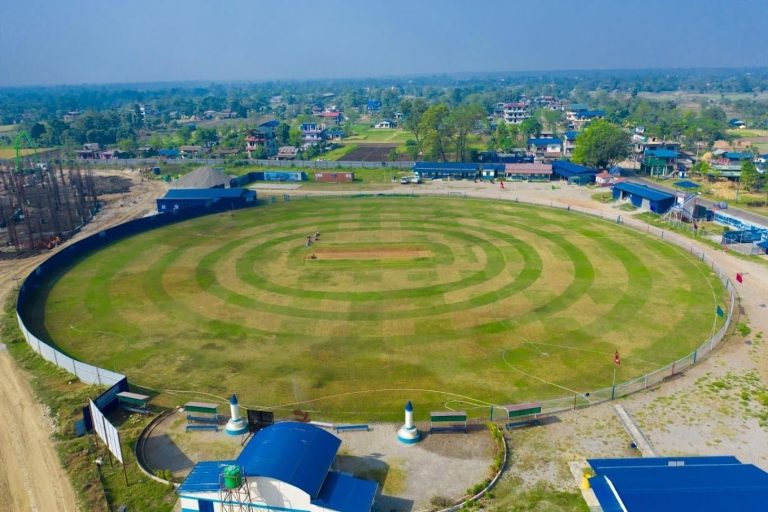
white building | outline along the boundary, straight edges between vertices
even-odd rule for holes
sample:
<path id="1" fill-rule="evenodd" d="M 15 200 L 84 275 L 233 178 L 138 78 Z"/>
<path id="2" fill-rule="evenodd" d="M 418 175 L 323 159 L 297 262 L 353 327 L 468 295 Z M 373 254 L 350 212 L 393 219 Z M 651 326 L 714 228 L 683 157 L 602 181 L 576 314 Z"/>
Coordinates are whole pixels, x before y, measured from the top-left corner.
<path id="1" fill-rule="evenodd" d="M 197 463 L 178 489 L 182 512 L 219 512 L 241 506 L 248 510 L 278 510 L 285 512 L 370 512 L 378 488 L 377 483 L 330 470 L 342 440 L 317 426 L 295 422 L 285 422 L 272 425 L 256 433 L 234 461 L 209 461 Z"/>

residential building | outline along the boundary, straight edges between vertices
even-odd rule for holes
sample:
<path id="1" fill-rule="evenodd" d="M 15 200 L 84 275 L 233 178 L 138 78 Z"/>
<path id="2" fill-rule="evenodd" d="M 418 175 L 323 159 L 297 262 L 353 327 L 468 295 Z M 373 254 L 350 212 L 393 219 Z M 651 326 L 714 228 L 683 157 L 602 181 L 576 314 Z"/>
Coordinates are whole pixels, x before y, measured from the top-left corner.
<path id="1" fill-rule="evenodd" d="M 184 145 L 179 147 L 179 151 L 181 159 L 188 158 L 196 158 L 202 155 L 203 151 L 203 147 L 199 145 Z"/>
<path id="2" fill-rule="evenodd" d="M 571 156 L 575 147 L 578 134 L 578 132 L 573 130 L 569 130 L 564 133 L 563 142 L 563 157 L 567 158 Z"/>
<path id="3" fill-rule="evenodd" d="M 396 123 L 392 120 L 387 119 L 379 122 L 374 125 L 374 128 L 379 129 L 391 129 L 397 127 Z"/>
<path id="4" fill-rule="evenodd" d="M 299 126 L 302 134 L 302 146 L 305 148 L 310 146 L 314 146 L 325 140 L 325 125 L 314 123 L 304 123 Z"/>
<path id="5" fill-rule="evenodd" d="M 515 102 L 513 103 L 504 103 L 502 110 L 502 117 L 507 124 L 520 124 L 527 119 L 531 117 L 527 105 L 522 102 Z"/>
<path id="6" fill-rule="evenodd" d="M 542 137 L 530 138 L 528 141 L 529 151 L 541 159 L 555 159 L 561 157 L 562 151 L 562 142 L 561 138 L 551 137 L 546 138 Z"/>
<path id="7" fill-rule="evenodd" d="M 677 165 L 678 151 L 669 149 L 646 149 L 641 162 L 640 172 L 653 177 L 667 177 L 673 175 L 677 169 Z"/>
<path id="8" fill-rule="evenodd" d="M 298 148 L 291 146 L 280 146 L 277 153 L 273 158 L 277 160 L 294 160 L 297 156 L 298 152 Z"/>

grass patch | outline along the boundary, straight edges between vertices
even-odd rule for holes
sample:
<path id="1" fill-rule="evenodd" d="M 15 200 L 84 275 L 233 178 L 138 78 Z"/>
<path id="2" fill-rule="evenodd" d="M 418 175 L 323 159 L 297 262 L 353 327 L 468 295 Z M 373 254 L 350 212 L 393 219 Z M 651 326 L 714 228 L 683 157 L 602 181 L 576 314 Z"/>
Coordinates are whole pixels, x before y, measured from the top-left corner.
<path id="1" fill-rule="evenodd" d="M 551 485 L 544 483 L 539 483 L 528 488 L 519 478 L 504 478 L 494 489 L 495 498 L 492 502 L 492 510 L 504 512 L 546 511 L 573 512 L 587 512 L 590 511 L 579 492 L 570 492 L 554 489 Z"/>
<path id="2" fill-rule="evenodd" d="M 257 404 L 287 415 L 301 402 L 310 401 L 314 419 L 346 421 L 395 420 L 404 398 L 438 410 L 453 393 L 499 404 L 560 396 L 563 392 L 546 380 L 571 389 L 592 390 L 611 384 L 611 358 L 618 338 L 624 359 L 619 379 L 634 378 L 690 352 L 710 334 L 714 313 L 712 289 L 723 303 L 722 285 L 699 260 L 674 247 L 608 222 L 556 210 L 511 203 L 451 198 L 363 198 L 293 200 L 226 214 L 205 217 L 132 237 L 87 257 L 47 287 L 29 305 L 36 330 L 47 333 L 69 354 L 129 375 L 132 382 L 156 388 L 185 389 L 224 397 L 236 389 L 244 405 Z M 368 247 L 396 252 L 408 248 L 428 249 L 431 257 L 354 259 L 354 249 Z M 312 250 L 341 247 L 352 255 L 342 260 L 309 259 Z M 304 247 L 307 232 L 323 233 L 315 247 Z M 160 395 L 160 404 L 173 406 L 179 398 Z M 656 322 L 659 310 L 666 311 L 664 326 Z M 536 375 L 542 380 L 521 378 L 521 372 Z"/>
<path id="3" fill-rule="evenodd" d="M 591 199 L 598 202 L 603 203 L 608 203 L 613 201 L 613 197 L 611 191 L 605 191 L 603 192 L 599 192 L 591 195 Z"/>
<path id="4" fill-rule="evenodd" d="M 345 144 L 340 147 L 325 153 L 321 156 L 323 160 L 335 161 L 352 152 L 358 148 L 358 144 Z"/>

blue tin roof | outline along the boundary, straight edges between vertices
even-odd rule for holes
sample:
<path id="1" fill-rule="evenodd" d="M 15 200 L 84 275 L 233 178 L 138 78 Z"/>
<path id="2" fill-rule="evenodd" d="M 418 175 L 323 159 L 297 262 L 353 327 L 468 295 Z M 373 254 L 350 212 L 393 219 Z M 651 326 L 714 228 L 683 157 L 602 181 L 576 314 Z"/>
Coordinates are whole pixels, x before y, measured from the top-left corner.
<path id="1" fill-rule="evenodd" d="M 621 182 L 614 185 L 613 188 L 653 201 L 659 201 L 673 199 L 674 195 L 661 190 L 649 187 L 648 186 L 629 182 Z"/>
<path id="2" fill-rule="evenodd" d="M 351 476 L 335 472 L 329 472 L 317 498 L 311 501 L 313 505 L 341 512 L 365 512 L 371 510 L 378 486 L 376 482 L 372 481 L 359 479 Z"/>
<path id="3" fill-rule="evenodd" d="M 577 117 L 583 118 L 587 118 L 602 117 L 606 114 L 604 110 L 587 110 L 585 111 L 581 111 L 576 114 Z"/>
<path id="4" fill-rule="evenodd" d="M 722 155 L 726 158 L 730 160 L 750 160 L 754 157 L 751 153 L 737 152 L 726 152 Z"/>
<path id="5" fill-rule="evenodd" d="M 304 491 L 312 498 L 316 498 L 336 456 L 341 440 L 323 429 L 307 424 L 295 422 L 286 422 L 275 424 L 259 431 L 248 443 L 237 458 L 237 463 L 242 466 L 247 476 L 259 476 L 273 478 L 287 483 Z"/>
<path id="6" fill-rule="evenodd" d="M 198 462 L 192 469 L 192 470 L 182 483 L 178 489 L 178 494 L 189 493 L 216 492 L 220 491 L 220 475 L 224 466 L 235 464 L 235 461 L 206 461 Z"/>
<path id="7" fill-rule="evenodd" d="M 178 149 L 159 149 L 158 151 L 158 155 L 162 156 L 171 157 L 178 157 L 180 153 Z"/>
<path id="8" fill-rule="evenodd" d="M 717 461 L 721 457 L 683 458 L 627 459 L 620 464 L 616 458 L 605 461 L 589 461 L 597 475 L 589 480 L 604 512 L 621 512 L 623 507 L 634 512 L 667 512 L 685 510 L 695 510 L 701 512 L 758 511 L 765 510 L 765 504 L 768 499 L 768 473 L 753 465 L 741 464 L 734 457 L 723 457 L 723 464 Z"/>
<path id="9" fill-rule="evenodd" d="M 668 149 L 646 149 L 644 153 L 645 156 L 660 158 L 678 158 L 678 152 L 673 150 Z"/>
<path id="10" fill-rule="evenodd" d="M 565 140 L 570 141 L 575 141 L 578 136 L 579 132 L 571 130 L 572 131 L 565 131 L 564 136 Z"/>
<path id="11" fill-rule="evenodd" d="M 193 189 L 180 188 L 176 189 L 169 189 L 164 196 L 165 199 L 207 199 L 232 198 L 255 195 L 254 191 L 241 188 L 235 188 L 223 189 L 219 188 L 203 189 Z"/>
<path id="12" fill-rule="evenodd" d="M 576 164 L 566 160 L 555 160 L 552 164 L 553 173 L 557 174 L 565 178 L 567 178 L 579 175 L 597 174 L 597 170 L 592 168 Z"/>
<path id="13" fill-rule="evenodd" d="M 478 165 L 473 163 L 451 162 L 416 162 L 413 166 L 413 171 L 416 172 L 436 172 L 434 171 L 443 172 L 447 171 L 460 172 L 476 172 L 478 169 Z"/>
<path id="14" fill-rule="evenodd" d="M 553 137 L 551 138 L 529 138 L 528 143 L 530 145 L 536 145 L 536 146 L 552 144 L 562 144 L 562 139 Z"/>

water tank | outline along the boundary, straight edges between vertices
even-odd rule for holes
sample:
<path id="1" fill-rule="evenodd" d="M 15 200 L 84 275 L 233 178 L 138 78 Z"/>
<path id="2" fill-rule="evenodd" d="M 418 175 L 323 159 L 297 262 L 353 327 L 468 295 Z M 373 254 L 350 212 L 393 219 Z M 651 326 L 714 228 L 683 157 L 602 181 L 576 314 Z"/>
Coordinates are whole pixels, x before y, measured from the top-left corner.
<path id="1" fill-rule="evenodd" d="M 226 466 L 223 471 L 223 484 L 226 489 L 236 489 L 240 487 L 242 483 L 242 475 L 240 467 L 231 465 L 233 466 Z"/>

